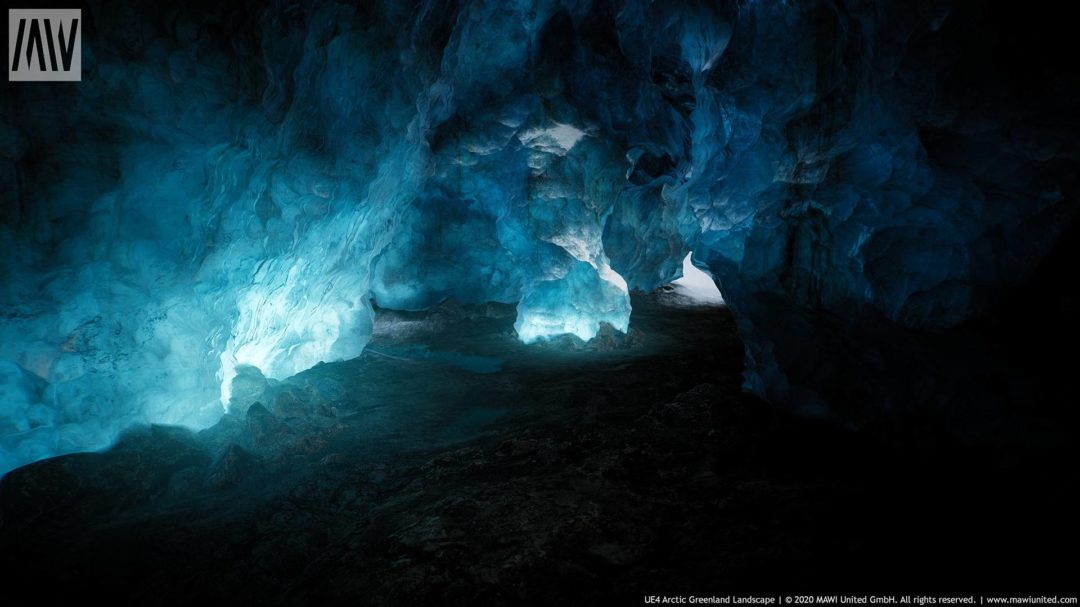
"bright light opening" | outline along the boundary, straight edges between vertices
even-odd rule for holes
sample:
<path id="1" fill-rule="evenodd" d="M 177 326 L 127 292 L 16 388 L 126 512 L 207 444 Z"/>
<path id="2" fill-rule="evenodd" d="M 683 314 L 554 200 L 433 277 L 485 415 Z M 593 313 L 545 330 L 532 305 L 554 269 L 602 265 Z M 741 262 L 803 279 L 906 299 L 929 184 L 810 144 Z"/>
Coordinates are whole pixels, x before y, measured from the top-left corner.
<path id="1" fill-rule="evenodd" d="M 692 304 L 710 306 L 721 306 L 725 303 L 721 293 L 712 277 L 692 263 L 692 251 L 683 259 L 682 277 L 670 283 L 675 293 L 689 300 Z"/>

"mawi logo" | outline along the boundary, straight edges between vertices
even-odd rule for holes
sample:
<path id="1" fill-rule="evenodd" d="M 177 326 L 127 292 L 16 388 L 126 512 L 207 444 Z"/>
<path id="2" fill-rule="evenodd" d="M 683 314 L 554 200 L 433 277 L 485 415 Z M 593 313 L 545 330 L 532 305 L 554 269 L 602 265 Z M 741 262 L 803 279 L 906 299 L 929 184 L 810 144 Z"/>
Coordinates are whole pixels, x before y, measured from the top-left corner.
<path id="1" fill-rule="evenodd" d="M 9 81 L 81 81 L 81 9 L 9 9 L 8 20 L 9 38 Z"/>

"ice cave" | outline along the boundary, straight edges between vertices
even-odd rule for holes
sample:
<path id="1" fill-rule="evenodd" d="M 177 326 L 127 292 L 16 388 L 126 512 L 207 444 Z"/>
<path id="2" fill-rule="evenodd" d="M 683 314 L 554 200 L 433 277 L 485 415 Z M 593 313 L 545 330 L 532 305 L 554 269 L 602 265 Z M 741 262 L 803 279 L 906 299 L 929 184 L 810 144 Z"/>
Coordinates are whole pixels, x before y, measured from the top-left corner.
<path id="1" fill-rule="evenodd" d="M 1038 529 L 1075 538 L 1076 522 L 1062 523 L 1077 476 L 1043 463 L 1067 461 L 1076 447 L 1068 352 L 1074 342 L 1079 84 L 1065 11 L 961 0 L 347 0 L 207 2 L 87 0 L 81 6 L 79 82 L 0 82 L 0 476 L 0 570 L 30 580 L 59 568 L 65 581 L 136 602 L 216 602 L 264 593 L 285 604 L 561 603 L 551 578 L 600 593 L 717 592 L 724 587 L 765 589 L 775 570 L 804 585 L 856 570 L 868 580 L 890 580 L 850 531 L 869 511 L 783 504 L 852 504 L 891 492 L 877 472 L 908 488 L 883 516 L 913 521 L 876 539 L 951 531 L 989 561 L 978 531 L 932 513 L 912 495 L 965 478 L 954 515 L 980 507 L 974 499 L 1003 465 L 1014 490 L 1053 477 Z M 597 471 L 611 497 L 636 482 L 687 497 L 649 502 L 664 527 L 598 497 L 543 493 L 562 476 L 493 489 L 471 485 L 555 473 Z M 497 526 L 511 510 L 528 525 L 585 540 L 521 538 Z M 9 26 L 8 55 L 47 67 L 51 44 L 23 47 Z M 671 473 L 666 455 L 691 446 L 709 454 Z M 457 476 L 443 494 L 408 497 L 436 483 L 432 466 Z M 999 545 L 1031 551 L 1030 535 L 998 530 Z M 1027 563 L 1056 589 L 1064 564 Z M 705 539 L 730 547 L 728 560 L 701 556 Z M 928 584 L 943 582 L 938 556 L 925 561 Z M 1010 500 L 993 517 L 1031 516 Z M 689 516 L 674 507 L 713 491 Z M 72 544 L 71 554 L 43 556 L 60 541 Z M 770 556 L 748 557 L 758 536 Z M 163 521 L 195 521 L 188 535 Z M 216 552 L 199 542 L 229 536 Z M 688 531 L 678 520 L 709 520 Z M 317 506 L 287 510 L 289 499 Z"/>

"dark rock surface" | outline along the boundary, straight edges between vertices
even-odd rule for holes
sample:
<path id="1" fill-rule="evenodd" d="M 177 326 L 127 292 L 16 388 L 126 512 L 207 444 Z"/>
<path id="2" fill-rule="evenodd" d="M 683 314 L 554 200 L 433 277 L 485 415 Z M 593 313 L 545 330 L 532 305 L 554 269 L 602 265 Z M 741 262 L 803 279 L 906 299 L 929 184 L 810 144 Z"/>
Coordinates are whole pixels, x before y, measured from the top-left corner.
<path id="1" fill-rule="evenodd" d="M 635 300 L 637 341 L 609 350 L 544 345 L 528 348 L 514 342 L 502 309 L 444 307 L 432 314 L 382 313 L 370 351 L 355 361 L 317 367 L 273 388 L 271 409 L 259 403 L 200 434 L 157 426 L 131 431 L 107 452 L 63 456 L 18 469 L 0 480 L 0 566 L 9 592 L 91 597 L 138 604 L 601 604 L 640 604 L 644 595 L 796 591 L 801 592 L 990 591 L 1064 592 L 1075 579 L 1074 562 L 1046 551 L 1047 544 L 1076 545 L 1074 441 L 1055 442 L 1043 436 L 1021 444 L 963 444 L 945 435 L 920 434 L 923 445 L 884 443 L 829 423 L 792 417 L 739 390 L 742 348 L 729 313 L 721 309 L 672 310 Z M 500 352 L 498 370 L 486 360 Z"/>

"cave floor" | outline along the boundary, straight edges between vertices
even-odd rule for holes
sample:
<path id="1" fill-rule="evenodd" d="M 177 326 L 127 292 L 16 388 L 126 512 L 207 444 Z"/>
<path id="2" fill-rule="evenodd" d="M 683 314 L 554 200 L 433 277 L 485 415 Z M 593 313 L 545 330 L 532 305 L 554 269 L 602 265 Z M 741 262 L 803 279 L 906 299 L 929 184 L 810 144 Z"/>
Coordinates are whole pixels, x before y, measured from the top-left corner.
<path id="1" fill-rule="evenodd" d="M 601 601 L 640 604 L 646 595 L 808 592 L 1053 592 L 1073 578 L 1075 559 L 1061 559 L 1047 546 L 1076 546 L 1074 453 L 987 446 L 886 444 L 830 423 L 792 417 L 740 391 L 743 348 L 727 309 L 663 307 L 654 295 L 635 295 L 631 335 L 607 335 L 587 345 L 567 338 L 529 347 L 512 336 L 513 308 L 443 306 L 430 313 L 382 312 L 369 348 L 357 359 L 317 367 L 267 389 L 257 405 L 199 433 L 159 426 L 132 430 L 108 452 L 57 457 L 13 471 L 0 482 L 0 566 L 7 588 L 153 604 L 241 601 L 271 604 L 574 604 Z"/>

